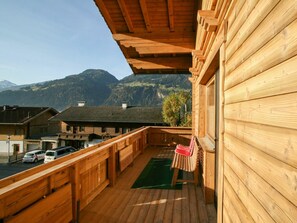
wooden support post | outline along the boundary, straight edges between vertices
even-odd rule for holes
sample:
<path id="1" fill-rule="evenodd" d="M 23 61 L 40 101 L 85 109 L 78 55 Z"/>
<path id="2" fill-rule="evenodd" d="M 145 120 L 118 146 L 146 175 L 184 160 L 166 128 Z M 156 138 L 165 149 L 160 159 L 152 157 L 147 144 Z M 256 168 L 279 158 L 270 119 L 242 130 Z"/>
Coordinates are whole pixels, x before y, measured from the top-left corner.
<path id="1" fill-rule="evenodd" d="M 172 179 L 172 186 L 175 186 L 177 181 L 179 169 L 178 168 L 174 168 L 174 171 Z"/>
<path id="2" fill-rule="evenodd" d="M 72 215 L 73 217 L 72 222 L 79 222 L 80 204 L 80 182 L 79 165 L 77 162 L 76 164 L 70 167 L 71 188 L 72 192 Z"/>
<path id="3" fill-rule="evenodd" d="M 109 148 L 108 169 L 108 177 L 110 182 L 110 186 L 114 186 L 115 185 L 116 177 L 116 144 Z"/>
<path id="4" fill-rule="evenodd" d="M 219 170 L 218 179 L 218 202 L 217 206 L 218 216 L 217 222 L 222 223 L 223 221 L 223 205 L 224 177 L 224 131 L 225 133 L 224 110 L 225 100 L 224 96 L 225 88 L 224 90 L 225 74 L 225 56 L 226 42 L 225 40 L 220 49 L 220 71 L 219 102 L 220 106 L 219 107 L 219 155 L 218 172 Z M 227 30 L 227 27 L 225 27 L 225 30 Z"/>
<path id="5" fill-rule="evenodd" d="M 198 158 L 197 163 L 198 161 L 197 166 L 194 172 L 194 182 L 195 186 L 198 186 L 199 177 L 198 179 L 199 171 L 199 160 Z"/>

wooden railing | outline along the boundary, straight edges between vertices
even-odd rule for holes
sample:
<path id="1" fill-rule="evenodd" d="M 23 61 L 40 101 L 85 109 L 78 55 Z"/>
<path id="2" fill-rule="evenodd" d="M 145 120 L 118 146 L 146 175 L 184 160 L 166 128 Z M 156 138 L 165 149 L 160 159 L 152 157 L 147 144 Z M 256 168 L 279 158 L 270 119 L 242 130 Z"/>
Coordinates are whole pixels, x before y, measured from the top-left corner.
<path id="1" fill-rule="evenodd" d="M 178 143 L 188 143 L 191 133 L 191 129 L 185 128 L 145 127 L 109 140 L 59 159 L 53 162 L 42 165 L 4 179 L 0 181 L 0 222 L 36 222 L 46 221 L 47 222 L 76 222 L 79 218 L 79 212 L 97 196 L 102 190 L 108 186 L 113 186 L 116 182 L 117 176 L 129 166 L 137 156 L 143 152 L 148 146 L 172 146 Z"/>

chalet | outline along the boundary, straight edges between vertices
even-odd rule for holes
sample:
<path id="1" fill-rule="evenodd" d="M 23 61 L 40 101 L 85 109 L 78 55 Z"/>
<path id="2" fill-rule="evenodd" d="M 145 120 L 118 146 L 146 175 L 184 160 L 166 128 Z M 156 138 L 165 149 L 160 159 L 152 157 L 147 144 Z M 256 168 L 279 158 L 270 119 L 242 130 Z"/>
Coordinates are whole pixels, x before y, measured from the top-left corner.
<path id="1" fill-rule="evenodd" d="M 192 93 L 192 128 L 147 127 L 122 135 L 60 160 L 51 165 L 45 165 L 28 172 L 0 181 L 0 219 L 14 221 L 29 219 L 33 222 L 52 217 L 49 221 L 114 222 L 296 222 L 297 216 L 297 6 L 297 0 L 141 0 L 137 1 L 125 0 L 93 0 L 103 16 L 111 32 L 135 74 L 191 73 Z M 198 172 L 199 185 L 184 183 L 181 190 L 139 189 L 130 187 L 151 157 L 170 157 L 169 148 L 179 143 L 189 143 L 190 136 L 194 136 L 194 153 L 185 160 L 193 161 L 192 157 L 199 159 L 193 173 Z M 192 173 L 183 171 L 184 180 L 191 179 Z M 23 190 L 27 192 L 24 199 Z M 177 162 L 181 167 L 184 163 Z M 50 216 L 47 210 L 51 210 Z"/>
<path id="2" fill-rule="evenodd" d="M 7 162 L 8 158 L 8 154 L 10 155 L 14 155 L 35 149 L 35 148 L 40 147 L 40 138 L 47 135 L 52 134 L 59 132 L 59 127 L 58 123 L 53 122 L 48 124 L 48 119 L 59 113 L 55 109 L 46 107 L 27 107 L 11 106 L 5 105 L 0 107 L 0 155 L 3 161 Z"/>
<path id="3" fill-rule="evenodd" d="M 85 148 L 106 139 L 115 137 L 140 127 L 145 126 L 158 126 L 167 125 L 163 122 L 162 113 L 162 107 L 148 107 L 128 106 L 124 103 L 122 106 L 84 106 L 70 107 L 50 119 L 50 121 L 61 122 L 61 132 L 59 135 L 58 139 L 61 145 L 70 145 L 76 148 Z"/>

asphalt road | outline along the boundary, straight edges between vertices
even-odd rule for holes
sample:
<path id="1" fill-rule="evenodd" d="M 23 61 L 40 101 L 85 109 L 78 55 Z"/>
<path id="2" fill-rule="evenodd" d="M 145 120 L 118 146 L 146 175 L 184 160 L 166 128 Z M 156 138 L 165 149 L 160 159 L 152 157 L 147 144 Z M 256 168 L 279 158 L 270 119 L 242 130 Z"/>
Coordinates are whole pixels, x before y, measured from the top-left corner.
<path id="1" fill-rule="evenodd" d="M 10 176 L 23 171 L 34 167 L 39 165 L 43 164 L 43 160 L 40 161 L 36 163 L 24 163 L 18 162 L 20 163 L 4 164 L 0 164 L 0 179 L 2 179 L 6 177 Z"/>

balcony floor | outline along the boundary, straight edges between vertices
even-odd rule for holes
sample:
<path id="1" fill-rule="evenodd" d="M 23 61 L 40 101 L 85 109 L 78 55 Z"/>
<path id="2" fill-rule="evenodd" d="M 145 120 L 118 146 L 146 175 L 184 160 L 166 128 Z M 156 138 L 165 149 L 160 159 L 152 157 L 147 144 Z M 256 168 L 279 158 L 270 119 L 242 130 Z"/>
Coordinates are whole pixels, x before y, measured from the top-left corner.
<path id="1" fill-rule="evenodd" d="M 131 189 L 131 187 L 145 166 L 152 157 L 160 157 L 164 158 L 173 156 L 173 149 L 167 148 L 149 148 L 135 160 L 133 166 L 126 169 L 117 179 L 115 187 L 108 187 L 85 208 L 80 213 L 80 222 L 161 222 L 216 222 L 216 211 L 213 205 L 205 205 L 203 201 L 203 195 L 200 187 L 195 187 L 194 184 L 184 184 L 182 190 L 146 189 Z M 184 174 L 184 177 L 191 177 L 191 174 Z"/>

